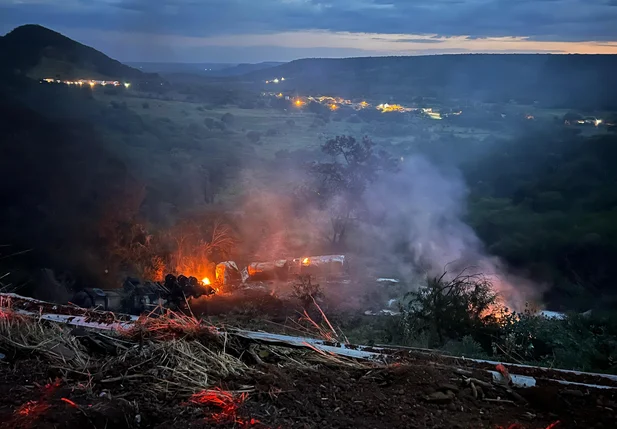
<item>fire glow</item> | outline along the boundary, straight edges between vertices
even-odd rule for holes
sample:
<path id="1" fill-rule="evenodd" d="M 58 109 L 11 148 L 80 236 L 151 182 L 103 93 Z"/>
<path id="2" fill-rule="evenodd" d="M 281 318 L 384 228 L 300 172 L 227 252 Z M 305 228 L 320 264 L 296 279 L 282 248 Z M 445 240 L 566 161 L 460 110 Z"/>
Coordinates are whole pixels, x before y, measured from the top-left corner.
<path id="1" fill-rule="evenodd" d="M 506 427 L 502 426 L 498 426 L 497 429 L 525 429 L 527 428 L 519 423 L 515 423 Z M 561 421 L 558 420 L 548 425 L 545 429 L 556 429 L 561 426 Z"/>
<path id="2" fill-rule="evenodd" d="M 248 398 L 248 394 L 244 392 L 237 394 L 217 388 L 210 390 L 205 390 L 192 395 L 189 402 L 195 405 L 210 406 L 220 409 L 220 412 L 211 414 L 211 419 L 218 424 L 233 424 L 242 427 L 247 427 L 259 424 L 259 420 L 251 419 L 246 420 L 238 417 L 238 413 L 239 409 Z"/>
<path id="3" fill-rule="evenodd" d="M 202 280 L 202 284 L 207 286 L 212 284 L 211 283 L 211 282 L 208 277 L 204 277 Z"/>

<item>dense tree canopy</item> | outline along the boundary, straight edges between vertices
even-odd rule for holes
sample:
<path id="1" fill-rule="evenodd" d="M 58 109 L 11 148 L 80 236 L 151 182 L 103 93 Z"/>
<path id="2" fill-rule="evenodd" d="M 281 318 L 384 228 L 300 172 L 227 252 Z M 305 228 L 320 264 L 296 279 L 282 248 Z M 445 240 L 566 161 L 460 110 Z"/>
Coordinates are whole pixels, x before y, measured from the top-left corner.
<path id="1" fill-rule="evenodd" d="M 554 132 L 526 136 L 503 144 L 465 168 L 472 192 L 470 202 L 470 221 L 491 252 L 503 257 L 515 266 L 529 271 L 533 277 L 556 285 L 551 291 L 549 298 L 557 307 L 577 307 L 583 310 L 600 303 L 597 299 L 599 293 L 617 297 L 614 281 L 617 275 L 617 268 L 613 261 L 617 255 L 617 190 L 617 139 L 610 135 L 583 137 Z M 611 301 L 605 300 L 601 303 L 609 305 Z"/>

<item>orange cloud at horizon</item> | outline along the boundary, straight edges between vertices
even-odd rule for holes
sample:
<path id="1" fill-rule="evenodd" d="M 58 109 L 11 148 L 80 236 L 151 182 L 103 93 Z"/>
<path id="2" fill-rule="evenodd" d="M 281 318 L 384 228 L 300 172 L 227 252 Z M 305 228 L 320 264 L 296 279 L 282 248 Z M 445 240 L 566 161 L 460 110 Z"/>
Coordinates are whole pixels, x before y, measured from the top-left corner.
<path id="1" fill-rule="evenodd" d="M 441 53 L 521 52 L 549 52 L 569 54 L 617 54 L 617 41 L 582 41 L 578 42 L 533 40 L 528 37 L 500 37 L 472 38 L 465 36 L 442 37 L 433 35 L 362 33 L 336 32 L 318 30 L 259 34 L 238 34 L 204 37 L 95 30 L 87 29 L 73 29 L 67 31 L 67 35 L 79 38 L 102 40 L 138 46 L 158 46 L 170 49 L 177 49 L 207 47 L 260 47 L 265 46 L 287 48 L 333 48 L 366 51 L 368 55 L 415 55 Z"/>

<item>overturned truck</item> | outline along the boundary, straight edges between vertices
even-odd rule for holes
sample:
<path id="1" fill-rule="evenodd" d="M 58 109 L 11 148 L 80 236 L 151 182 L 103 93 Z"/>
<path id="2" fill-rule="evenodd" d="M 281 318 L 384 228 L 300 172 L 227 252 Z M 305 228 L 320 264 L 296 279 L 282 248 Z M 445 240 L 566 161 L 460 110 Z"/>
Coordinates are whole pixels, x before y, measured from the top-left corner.
<path id="1" fill-rule="evenodd" d="M 345 277 L 348 273 L 348 264 L 345 255 L 329 255 L 325 256 L 317 256 L 301 258 L 292 258 L 263 262 L 255 262 L 249 263 L 247 267 L 240 271 L 235 262 L 231 261 L 222 262 L 216 266 L 216 278 L 218 283 L 225 285 L 231 285 L 243 283 L 277 281 L 288 281 L 299 275 L 309 275 L 315 278 L 336 278 Z"/>
<path id="2" fill-rule="evenodd" d="M 94 308 L 105 311 L 121 312 L 136 315 L 154 312 L 163 308 L 181 311 L 187 310 L 191 299 L 214 294 L 216 290 L 211 286 L 198 281 L 196 277 L 188 277 L 181 275 L 177 277 L 168 273 L 164 283 L 146 281 L 142 283 L 139 279 L 129 277 L 125 281 L 122 289 L 104 290 L 97 288 L 86 288 L 76 293 L 70 302 L 83 308 Z"/>
<path id="3" fill-rule="evenodd" d="M 126 278 L 122 288 L 114 289 L 85 288 L 74 295 L 71 302 L 80 307 L 138 315 L 155 312 L 166 307 L 175 311 L 187 311 L 191 300 L 216 293 L 218 286 L 226 286 L 231 288 L 245 284 L 274 281 L 288 281 L 299 275 L 309 275 L 315 278 L 323 278 L 344 277 L 348 271 L 345 255 L 331 255 L 300 258 L 292 258 L 266 262 L 252 262 L 241 271 L 233 260 L 218 263 L 215 268 L 216 279 L 213 286 L 194 277 L 167 275 L 164 282 L 143 281 L 135 278 Z"/>

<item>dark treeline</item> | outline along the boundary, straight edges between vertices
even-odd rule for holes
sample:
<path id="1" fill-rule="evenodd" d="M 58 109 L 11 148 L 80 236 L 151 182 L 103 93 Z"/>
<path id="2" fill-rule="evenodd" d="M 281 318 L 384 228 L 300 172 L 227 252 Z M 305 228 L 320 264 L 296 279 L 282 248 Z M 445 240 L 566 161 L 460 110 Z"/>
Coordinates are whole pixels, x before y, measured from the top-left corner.
<path id="1" fill-rule="evenodd" d="M 168 226 L 196 207 L 209 203 L 240 167 L 240 149 L 245 142 L 224 127 L 212 129 L 205 124 L 155 120 L 129 109 L 120 93 L 108 104 L 96 99 L 89 88 L 41 84 L 9 73 L 0 85 L 0 196 L 3 206 L 0 216 L 1 268 L 12 273 L 14 283 L 33 282 L 39 268 L 52 267 L 58 272 L 69 271 L 82 285 L 115 286 L 117 278 L 106 274 L 114 268 L 113 249 L 122 241 L 135 234 L 134 226 L 143 222 Z"/>
<path id="2" fill-rule="evenodd" d="M 470 221 L 491 252 L 504 258 L 512 265 L 526 270 L 536 279 L 554 285 L 547 299 L 557 308 L 575 308 L 583 311 L 599 303 L 608 306 L 615 306 L 617 266 L 613 262 L 617 256 L 617 180 L 617 136 L 609 134 L 600 136 L 584 137 L 557 129 L 526 135 L 497 145 L 484 156 L 464 167 L 470 188 Z"/>

